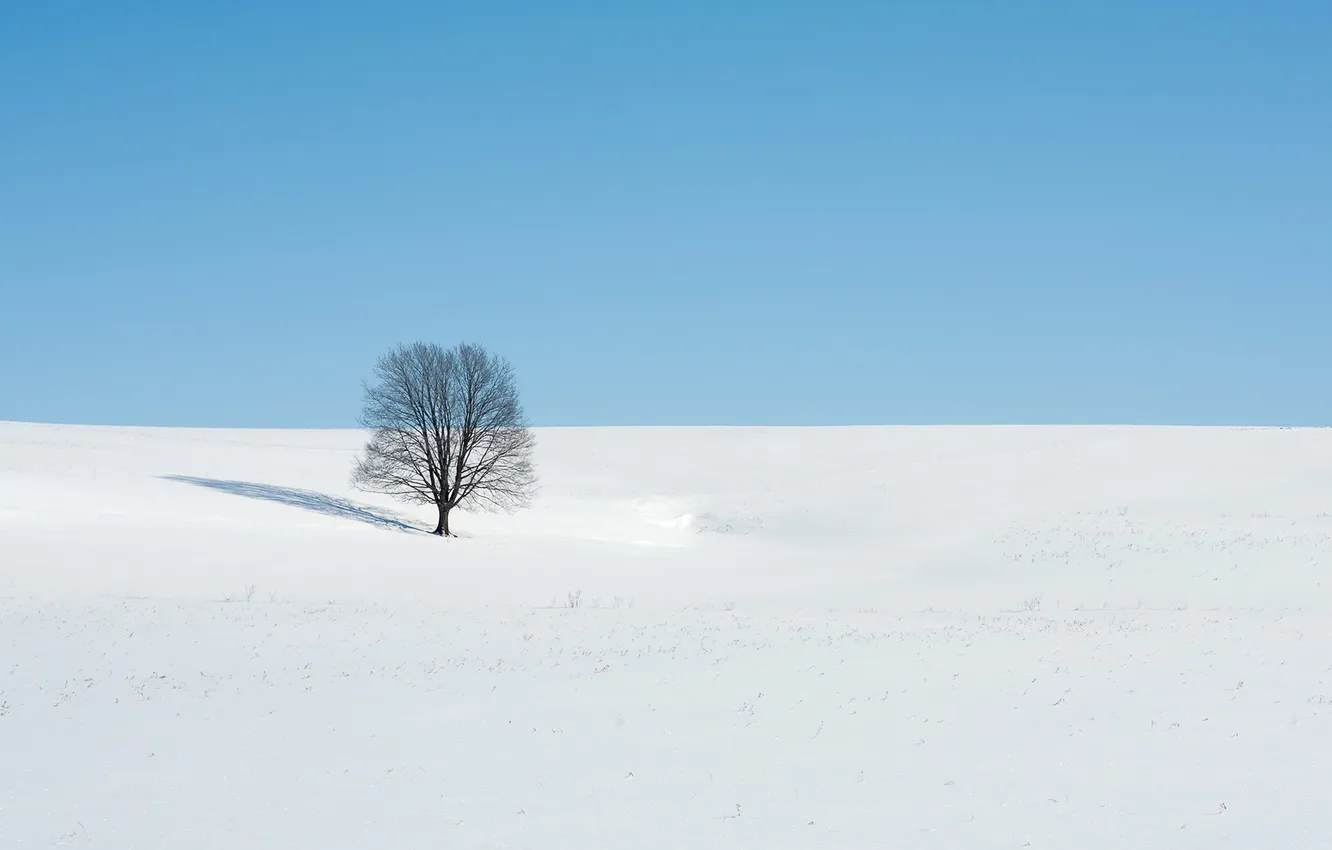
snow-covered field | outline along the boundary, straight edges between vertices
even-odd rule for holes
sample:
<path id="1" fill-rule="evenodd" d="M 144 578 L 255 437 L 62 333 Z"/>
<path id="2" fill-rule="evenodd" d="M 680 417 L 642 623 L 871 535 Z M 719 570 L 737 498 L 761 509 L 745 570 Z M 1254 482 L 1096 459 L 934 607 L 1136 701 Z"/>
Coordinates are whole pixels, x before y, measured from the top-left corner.
<path id="1" fill-rule="evenodd" d="M 1332 430 L 1096 428 L 556 429 L 538 431 L 542 492 L 534 509 L 511 517 L 462 514 L 454 526 L 466 537 L 445 542 L 419 532 L 430 514 L 348 489 L 357 432 L 159 430 L 0 424 L 0 847 L 231 848 L 981 848 L 1332 847 L 1332 582 Z"/>

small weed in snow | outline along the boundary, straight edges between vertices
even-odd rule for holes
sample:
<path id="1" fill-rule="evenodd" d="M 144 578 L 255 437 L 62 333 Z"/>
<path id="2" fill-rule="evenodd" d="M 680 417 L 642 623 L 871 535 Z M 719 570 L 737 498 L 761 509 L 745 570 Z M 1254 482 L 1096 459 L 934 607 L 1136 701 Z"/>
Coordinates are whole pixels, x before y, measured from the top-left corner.
<path id="1" fill-rule="evenodd" d="M 1014 611 L 1019 612 L 1028 612 L 1035 613 L 1041 610 L 1043 599 L 1043 594 L 1037 594 L 1023 600 L 1019 607 Z"/>

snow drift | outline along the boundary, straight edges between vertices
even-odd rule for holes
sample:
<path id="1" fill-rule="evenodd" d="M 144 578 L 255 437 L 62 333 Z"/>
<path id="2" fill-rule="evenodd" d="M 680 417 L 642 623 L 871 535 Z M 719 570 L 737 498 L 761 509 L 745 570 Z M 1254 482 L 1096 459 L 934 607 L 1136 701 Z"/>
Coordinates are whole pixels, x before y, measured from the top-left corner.
<path id="1" fill-rule="evenodd" d="M 0 424 L 0 528 L 6 551 L 0 579 L 15 589 L 219 599 L 252 584 L 286 599 L 402 599 L 535 605 L 580 587 L 590 595 L 633 597 L 641 604 L 706 604 L 743 598 L 792 605 L 996 610 L 1039 593 L 1060 606 L 1327 604 L 1332 595 L 1313 566 L 1332 546 L 1332 431 L 1281 429 L 996 427 L 540 429 L 537 458 L 543 486 L 534 508 L 513 516 L 463 513 L 456 522 L 463 540 L 442 542 L 410 531 L 430 528 L 428 513 L 350 489 L 347 476 L 362 435 L 353 431 L 216 431 Z"/>
<path id="2" fill-rule="evenodd" d="M 0 847 L 268 848 L 907 847 L 1329 847 L 1332 783 L 1321 756 L 1332 748 L 1332 593 L 1325 576 L 1332 543 L 1332 432 L 1319 430 L 1151 428 L 738 428 L 540 429 L 537 438 L 542 491 L 533 509 L 513 516 L 461 514 L 457 541 L 428 536 L 429 514 L 348 489 L 357 432 L 224 431 L 0 424 Z"/>

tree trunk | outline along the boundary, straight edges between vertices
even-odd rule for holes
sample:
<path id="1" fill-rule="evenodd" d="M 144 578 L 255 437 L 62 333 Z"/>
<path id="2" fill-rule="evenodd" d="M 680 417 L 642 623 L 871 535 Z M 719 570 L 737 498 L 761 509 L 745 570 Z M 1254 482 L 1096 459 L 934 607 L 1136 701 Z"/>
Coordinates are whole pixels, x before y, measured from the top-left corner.
<path id="1" fill-rule="evenodd" d="M 439 536 L 452 536 L 449 527 L 449 515 L 451 507 L 441 503 L 437 505 L 439 513 L 439 517 L 437 525 L 432 533 Z"/>

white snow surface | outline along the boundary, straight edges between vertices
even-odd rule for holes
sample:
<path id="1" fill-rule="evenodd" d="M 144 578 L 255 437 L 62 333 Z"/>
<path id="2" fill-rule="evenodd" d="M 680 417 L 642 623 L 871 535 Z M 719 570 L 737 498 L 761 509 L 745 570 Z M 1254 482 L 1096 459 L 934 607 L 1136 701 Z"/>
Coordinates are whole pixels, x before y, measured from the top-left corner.
<path id="1" fill-rule="evenodd" d="M 140 429 L 0 423 L 0 847 L 219 848 L 1332 848 L 1332 582 L 1332 431 L 1311 429 L 1073 427 L 681 428 L 538 429 L 539 498 L 524 513 L 457 515 L 458 540 L 428 536 L 432 512 L 350 489 L 348 472 L 364 435 L 354 431 Z"/>

